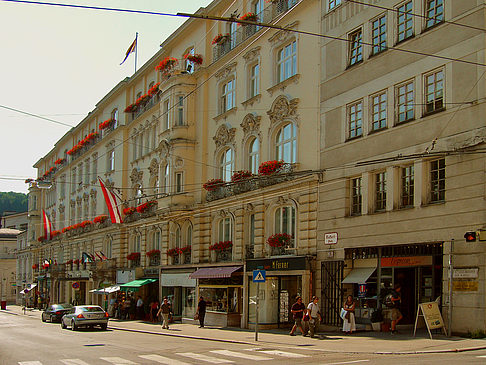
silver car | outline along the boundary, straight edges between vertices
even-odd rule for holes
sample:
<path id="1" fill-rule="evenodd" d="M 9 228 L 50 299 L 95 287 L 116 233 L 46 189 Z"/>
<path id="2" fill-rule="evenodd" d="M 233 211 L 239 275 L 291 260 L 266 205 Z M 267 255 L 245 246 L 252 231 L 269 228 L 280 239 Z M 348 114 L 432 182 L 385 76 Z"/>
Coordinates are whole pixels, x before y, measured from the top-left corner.
<path id="1" fill-rule="evenodd" d="M 106 330 L 107 328 L 109 317 L 108 313 L 103 310 L 100 306 L 92 305 L 82 305 L 80 306 L 76 306 L 69 310 L 69 312 L 64 315 L 61 320 L 61 327 L 64 329 L 70 327 L 74 331 L 83 326 L 89 327 L 100 326 L 102 330 Z"/>

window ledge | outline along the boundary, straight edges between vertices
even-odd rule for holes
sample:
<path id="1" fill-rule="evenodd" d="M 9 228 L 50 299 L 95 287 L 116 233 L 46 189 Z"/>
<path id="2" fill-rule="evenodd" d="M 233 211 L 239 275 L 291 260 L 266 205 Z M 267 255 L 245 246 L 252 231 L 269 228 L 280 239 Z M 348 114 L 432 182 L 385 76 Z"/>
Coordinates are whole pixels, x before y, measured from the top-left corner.
<path id="1" fill-rule="evenodd" d="M 356 62 L 352 64 L 348 64 L 346 68 L 346 70 L 348 70 L 354 67 L 356 67 L 364 62 L 364 61 L 362 58 L 361 60 Z"/>
<path id="2" fill-rule="evenodd" d="M 426 203 L 421 206 L 423 207 L 432 206 L 441 205 L 445 204 L 445 200 L 440 200 L 442 201 L 435 201 Z"/>
<path id="3" fill-rule="evenodd" d="M 224 119 L 225 121 L 227 117 L 232 114 L 236 113 L 237 109 L 237 107 L 233 107 L 233 108 L 226 111 L 225 112 L 218 115 L 213 118 L 216 122 L 218 122 Z"/>
<path id="4" fill-rule="evenodd" d="M 446 108 L 444 107 L 440 108 L 439 108 L 432 111 L 426 112 L 424 111 L 423 115 L 421 116 L 424 117 L 425 117 L 442 112 L 446 110 Z"/>
<path id="5" fill-rule="evenodd" d="M 368 135 L 370 135 L 378 133 L 383 131 L 389 128 L 385 127 L 382 127 L 382 128 L 371 130 L 368 132 Z"/>
<path id="6" fill-rule="evenodd" d="M 353 137 L 348 137 L 345 142 L 349 142 L 355 140 L 356 140 L 363 137 L 362 133 L 361 135 Z"/>
<path id="7" fill-rule="evenodd" d="M 254 104 L 260 102 L 261 98 L 261 94 L 258 94 L 254 96 L 241 103 L 245 108 Z"/>
<path id="8" fill-rule="evenodd" d="M 395 121 L 395 125 L 393 126 L 398 126 L 411 122 L 415 120 L 415 118 L 410 118 L 412 119 L 408 119 L 403 121 Z"/>
<path id="9" fill-rule="evenodd" d="M 267 92 L 272 96 L 275 91 L 279 90 L 284 91 L 287 86 L 293 83 L 297 84 L 300 78 L 300 74 L 296 74 L 292 76 L 283 81 L 282 81 L 275 85 L 267 89 Z"/>

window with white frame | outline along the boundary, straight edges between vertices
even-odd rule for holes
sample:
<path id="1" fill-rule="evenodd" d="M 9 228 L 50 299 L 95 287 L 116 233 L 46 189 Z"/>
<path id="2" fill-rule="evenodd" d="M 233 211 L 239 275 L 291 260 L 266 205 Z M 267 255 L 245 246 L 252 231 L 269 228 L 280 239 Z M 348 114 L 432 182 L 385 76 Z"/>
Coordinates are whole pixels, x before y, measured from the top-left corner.
<path id="1" fill-rule="evenodd" d="M 218 225 L 218 240 L 221 241 L 232 241 L 232 221 L 231 217 L 226 217 L 224 218 L 219 220 Z"/>
<path id="2" fill-rule="evenodd" d="M 153 250 L 160 250 L 161 237 L 161 233 L 159 229 L 155 229 L 153 232 L 152 244 Z"/>
<path id="3" fill-rule="evenodd" d="M 380 172 L 376 174 L 375 175 L 375 211 L 377 212 L 386 210 L 386 172 Z"/>
<path id="4" fill-rule="evenodd" d="M 78 177 L 77 186 L 78 188 L 82 187 L 83 181 L 83 165 L 82 162 L 79 166 L 78 164 L 78 172 L 79 170 Z"/>
<path id="5" fill-rule="evenodd" d="M 113 128 L 116 129 L 118 127 L 119 123 L 119 112 L 117 108 L 113 110 L 111 114 L 111 118 L 113 121 Z"/>
<path id="6" fill-rule="evenodd" d="M 163 179 L 162 183 L 163 185 L 162 192 L 166 194 L 169 194 L 170 190 L 170 169 L 169 164 L 166 164 L 163 168 Z"/>
<path id="7" fill-rule="evenodd" d="M 175 123 L 177 126 L 181 126 L 185 124 L 184 117 L 184 96 L 182 95 L 178 95 L 177 98 L 176 117 L 176 123 Z"/>
<path id="8" fill-rule="evenodd" d="M 341 4 L 342 0 L 329 0 L 328 4 L 330 5 L 328 7 L 329 11 L 332 10 Z"/>
<path id="9" fill-rule="evenodd" d="M 352 139 L 357 137 L 362 136 L 363 132 L 362 123 L 363 111 L 362 113 L 363 105 L 363 101 L 359 101 L 352 104 L 348 105 L 347 110 L 348 132 L 348 139 Z"/>
<path id="10" fill-rule="evenodd" d="M 362 45 L 362 30 L 360 29 L 348 35 L 350 36 L 348 37 L 349 41 L 349 66 L 354 65 L 362 61 L 363 60 Z"/>
<path id="11" fill-rule="evenodd" d="M 141 235 L 140 233 L 136 233 L 133 242 L 133 251 L 131 252 L 136 252 L 140 253 L 141 251 Z"/>
<path id="12" fill-rule="evenodd" d="M 362 179 L 361 177 L 351 178 L 350 190 L 351 189 L 350 193 L 351 197 L 350 212 L 351 215 L 361 215 L 362 211 Z"/>
<path id="13" fill-rule="evenodd" d="M 425 111 L 424 109 L 425 114 L 434 112 L 439 111 L 444 109 L 444 97 L 443 93 L 444 89 L 444 75 L 442 70 L 441 70 L 425 75 L 424 80 Z"/>
<path id="14" fill-rule="evenodd" d="M 401 208 L 412 207 L 414 204 L 414 164 L 409 164 L 411 165 L 405 166 L 400 168 L 401 174 L 400 179 L 401 177 L 401 187 L 400 206 Z"/>
<path id="15" fill-rule="evenodd" d="M 296 212 L 294 206 L 287 206 L 281 207 L 276 209 L 274 216 L 274 229 L 275 233 L 286 233 L 294 237 L 295 237 L 296 227 Z"/>
<path id="16" fill-rule="evenodd" d="M 257 138 L 253 138 L 250 142 L 248 146 L 248 163 L 249 171 L 254 174 L 258 174 L 259 162 L 259 141 Z"/>
<path id="17" fill-rule="evenodd" d="M 260 93 L 259 76 L 259 63 L 255 64 L 250 67 L 249 82 L 249 96 L 250 98 L 254 97 Z"/>
<path id="18" fill-rule="evenodd" d="M 113 245 L 113 240 L 110 236 L 106 242 L 105 249 L 106 254 L 104 255 L 109 259 L 113 258 L 112 257 Z"/>
<path id="19" fill-rule="evenodd" d="M 237 29 L 238 25 L 236 22 L 232 22 L 229 27 L 230 39 L 230 46 L 232 50 L 236 45 L 237 39 Z"/>
<path id="20" fill-rule="evenodd" d="M 296 163 L 297 157 L 297 129 L 294 123 L 288 123 L 279 129 L 276 134 L 275 139 L 275 158 L 278 160 L 282 160 L 287 163 Z"/>
<path id="21" fill-rule="evenodd" d="M 193 73 L 195 68 L 195 63 L 189 60 L 190 59 L 185 59 L 185 68 L 184 66 L 185 71 L 189 73 Z M 195 54 L 195 50 L 196 49 L 192 48 L 184 55 L 189 55 L 194 56 Z"/>
<path id="22" fill-rule="evenodd" d="M 221 154 L 219 163 L 220 177 L 222 180 L 226 181 L 230 181 L 231 179 L 232 174 L 234 170 L 234 156 L 232 148 L 228 148 Z"/>
<path id="23" fill-rule="evenodd" d="M 386 15 L 382 15 L 371 22 L 372 28 L 372 54 L 377 54 L 387 49 L 387 32 Z"/>
<path id="24" fill-rule="evenodd" d="M 407 82 L 397 86 L 395 90 L 396 96 L 396 122 L 399 123 L 405 122 L 414 119 L 414 84 L 413 80 Z"/>
<path id="25" fill-rule="evenodd" d="M 221 113 L 228 111 L 236 106 L 235 83 L 235 79 L 231 79 L 223 84 L 221 89 L 220 104 L 221 109 Z"/>
<path id="26" fill-rule="evenodd" d="M 386 90 L 375 95 L 371 96 L 371 130 L 376 131 L 387 127 L 387 95 Z"/>
<path id="27" fill-rule="evenodd" d="M 263 22 L 264 20 L 264 15 L 265 1 L 263 0 L 258 0 L 253 3 L 253 10 L 254 12 L 257 16 L 257 21 L 259 22 Z M 261 26 L 257 26 L 256 28 L 257 32 L 260 28 L 261 30 Z"/>
<path id="28" fill-rule="evenodd" d="M 426 19 L 426 28 L 429 28 L 444 21 L 444 11 L 443 0 L 426 0 L 426 7 L 425 11 Z"/>
<path id="29" fill-rule="evenodd" d="M 115 170 L 115 151 L 113 150 L 109 150 L 107 156 L 107 169 L 110 173 L 111 172 Z"/>
<path id="30" fill-rule="evenodd" d="M 295 40 L 294 41 L 286 45 L 280 49 L 277 53 L 277 83 L 281 82 L 293 76 L 297 73 L 297 44 Z"/>
<path id="31" fill-rule="evenodd" d="M 184 189 L 183 186 L 183 172 L 179 172 L 175 173 L 175 192 L 178 193 L 182 193 Z"/>
<path id="32" fill-rule="evenodd" d="M 173 247 L 176 248 L 181 248 L 182 241 L 181 230 L 179 226 L 178 225 L 175 229 L 174 234 L 174 238 Z"/>
<path id="33" fill-rule="evenodd" d="M 445 199 L 445 181 L 446 177 L 445 172 L 445 159 L 438 159 L 430 162 L 430 202 L 434 203 L 439 202 L 443 202 Z"/>
<path id="34" fill-rule="evenodd" d="M 165 99 L 163 103 L 163 116 L 162 121 L 163 119 L 162 127 L 164 131 L 168 129 L 169 129 L 170 123 L 169 125 L 170 120 L 169 113 L 169 99 Z"/>
<path id="35" fill-rule="evenodd" d="M 413 36 L 414 32 L 413 27 L 414 24 L 413 19 L 413 3 L 414 2 L 410 1 L 403 4 L 397 8 L 397 41 L 400 42 Z"/>

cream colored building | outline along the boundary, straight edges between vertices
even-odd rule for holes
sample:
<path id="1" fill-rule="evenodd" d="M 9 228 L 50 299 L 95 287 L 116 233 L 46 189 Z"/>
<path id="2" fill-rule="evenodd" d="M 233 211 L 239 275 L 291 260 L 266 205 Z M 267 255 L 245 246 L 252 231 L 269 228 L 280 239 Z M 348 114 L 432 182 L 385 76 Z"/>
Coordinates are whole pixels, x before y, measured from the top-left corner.
<path id="1" fill-rule="evenodd" d="M 452 331 L 462 333 L 486 328 L 484 242 L 465 242 L 464 235 L 467 231 L 477 231 L 485 226 L 485 185 L 483 144 L 485 140 L 484 109 L 485 83 L 484 30 L 484 3 L 480 1 L 402 1 L 380 0 L 368 4 L 330 0 L 323 3 L 321 32 L 331 37 L 322 43 L 321 96 L 321 168 L 326 169 L 320 190 L 318 262 L 320 266 L 318 287 L 322 294 L 326 321 L 330 326 L 339 324 L 338 311 L 347 294 L 363 294 L 357 314 L 362 324 L 367 324 L 377 300 L 394 283 L 402 284 L 402 324 L 414 323 L 418 304 L 438 299 L 447 326 L 452 312 Z M 449 257 L 452 251 L 453 271 L 452 286 L 449 277 Z M 453 290 L 451 304 L 449 293 L 450 286 Z"/>
<path id="2" fill-rule="evenodd" d="M 16 302 L 16 295 L 17 289 L 16 284 L 16 255 L 17 237 L 21 232 L 20 230 L 9 228 L 0 228 L 0 300 L 4 301 L 8 304 L 12 304 Z"/>
<path id="3" fill-rule="evenodd" d="M 22 267 L 33 267 L 33 281 L 38 284 L 40 295 L 50 296 L 51 302 L 103 303 L 103 297 L 91 291 L 98 288 L 124 284 L 142 295 L 147 304 L 152 299 L 167 295 L 172 301 L 176 318 L 192 319 L 198 296 L 203 295 L 209 303 L 207 323 L 248 327 L 254 320 L 253 298 L 257 287 L 251 282 L 252 269 L 267 269 L 267 283 L 260 286 L 260 295 L 265 298 L 260 321 L 268 326 L 285 325 L 291 321 L 290 308 L 298 294 L 307 298 L 315 293 L 314 277 L 317 224 L 319 149 L 319 39 L 293 31 L 319 32 L 319 2 L 283 0 L 234 3 L 218 0 L 199 10 L 197 14 L 229 17 L 232 13 L 256 12 L 258 20 L 290 28 L 286 31 L 250 25 L 195 19 L 188 20 L 161 45 L 161 50 L 131 77 L 122 81 L 74 128 L 58 141 L 53 149 L 35 164 L 40 177 L 31 183 L 29 211 L 29 245 L 22 254 L 32 261 Z M 98 175 L 121 196 L 124 224 L 113 224 L 98 217 L 108 212 L 97 180 Z M 59 233 L 51 240 L 43 239 L 41 214 L 44 208 Z M 267 243 L 268 237 L 281 233 L 289 235 L 276 248 Z M 96 257 L 95 263 L 75 263 L 83 257 L 83 252 Z M 206 190 L 202 186 L 211 179 L 223 179 L 222 183 Z M 267 166 L 266 175 L 258 173 L 259 166 L 266 161 L 282 161 Z M 202 56 L 202 64 L 184 59 L 186 54 Z M 242 170 L 250 171 L 239 181 L 234 173 Z M 155 69 L 162 61 L 169 65 L 160 71 Z M 46 259 L 50 264 L 48 269 L 42 268 Z"/>

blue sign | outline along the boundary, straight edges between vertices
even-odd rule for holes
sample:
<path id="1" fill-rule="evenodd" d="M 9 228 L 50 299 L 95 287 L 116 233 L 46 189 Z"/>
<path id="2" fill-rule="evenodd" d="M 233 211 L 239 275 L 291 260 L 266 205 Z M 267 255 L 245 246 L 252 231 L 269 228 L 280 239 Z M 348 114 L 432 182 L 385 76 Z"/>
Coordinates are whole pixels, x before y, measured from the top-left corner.
<path id="1" fill-rule="evenodd" d="M 253 270 L 253 282 L 257 282 L 255 283 L 261 282 L 265 282 L 266 280 L 266 271 L 264 270 Z"/>

